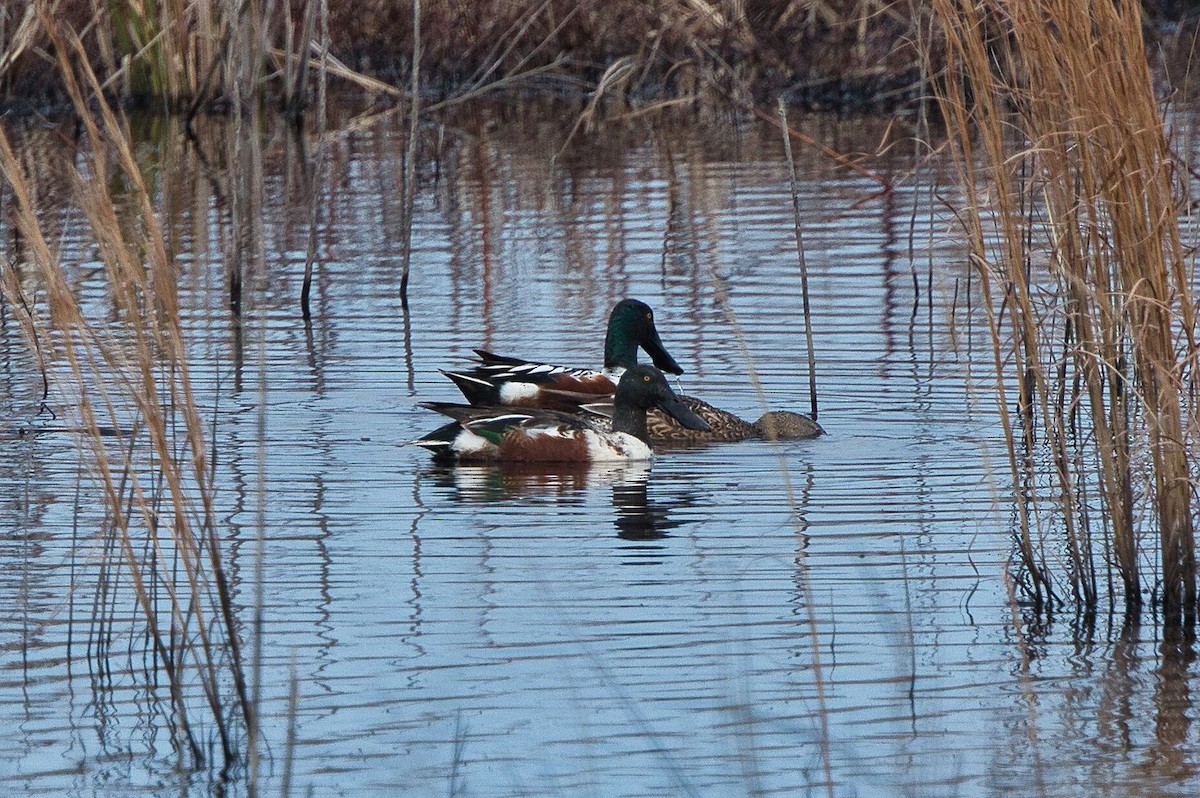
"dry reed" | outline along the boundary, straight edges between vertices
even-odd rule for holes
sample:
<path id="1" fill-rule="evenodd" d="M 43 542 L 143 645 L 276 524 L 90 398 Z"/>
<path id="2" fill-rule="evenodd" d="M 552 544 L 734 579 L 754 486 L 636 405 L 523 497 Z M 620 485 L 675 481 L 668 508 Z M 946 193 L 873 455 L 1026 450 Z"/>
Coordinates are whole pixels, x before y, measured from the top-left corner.
<path id="1" fill-rule="evenodd" d="M 801 289 L 801 303 L 804 322 L 810 402 L 810 415 L 815 422 L 818 418 L 818 407 L 816 383 L 816 362 L 811 313 L 807 266 L 805 254 L 801 208 L 799 196 L 797 171 L 792 151 L 786 105 L 781 97 L 778 103 L 778 107 L 785 157 L 788 163 L 789 183 L 792 205 L 796 246 Z"/>
<path id="2" fill-rule="evenodd" d="M 419 70 L 444 98 L 512 85 L 515 80 L 553 79 L 559 87 L 574 86 L 586 91 L 606 83 L 606 92 L 638 97 L 724 98 L 709 91 L 714 74 L 721 77 L 722 93 L 767 100 L 786 90 L 792 99 L 832 106 L 861 101 L 896 103 L 897 93 L 912 92 L 919 61 L 912 34 L 908 0 L 789 0 L 752 4 L 737 0 L 691 0 L 580 2 L 576 0 L 402 0 L 329 3 L 330 73 L 375 94 L 402 95 L 405 78 Z M 308 0 L 258 0 L 242 4 L 211 0 L 105 3 L 98 0 L 14 0 L 0 10 L 0 75 L 17 94 L 56 94 L 55 76 L 44 69 L 45 30 L 21 25 L 34 9 L 58 8 L 55 16 L 77 32 L 88 51 L 90 65 L 112 96 L 194 112 L 204 104 L 230 105 L 236 91 L 275 98 L 292 113 L 310 103 L 317 6 Z M 423 43 L 418 57 L 397 42 L 411 42 L 418 33 Z M 6 17 L 15 33 L 5 41 L 3 30 Z"/>
<path id="3" fill-rule="evenodd" d="M 408 288 L 410 275 L 415 199 L 417 189 L 416 172 L 421 109 L 420 104 L 421 23 L 421 0 L 412 0 L 413 25 L 411 81 L 409 103 L 409 130 L 405 149 L 402 186 L 401 239 L 401 275 L 399 292 L 402 308 L 406 316 L 408 311 Z"/>
<path id="4" fill-rule="evenodd" d="M 1066 581 L 1078 606 L 1094 609 L 1101 600 L 1096 561 L 1115 566 L 1125 607 L 1135 611 L 1143 601 L 1145 563 L 1157 549 L 1160 573 L 1156 593 L 1169 619 L 1192 615 L 1196 604 L 1188 440 L 1198 412 L 1189 385 L 1196 348 L 1186 255 L 1179 239 L 1175 163 L 1156 100 L 1143 46 L 1142 16 L 1138 4 L 1040 0 L 1005 4 L 994 0 L 934 0 L 932 7 L 943 28 L 951 65 L 935 88 L 953 140 L 966 207 L 962 212 L 991 330 L 1000 408 L 1019 513 L 1018 550 L 1035 601 L 1053 601 L 1056 583 Z M 1051 486 L 1040 483 L 1042 471 L 1052 473 Z"/>
<path id="5" fill-rule="evenodd" d="M 176 269 L 122 119 L 102 99 L 102 89 L 74 32 L 43 18 L 61 76 L 83 127 L 84 146 L 72 171 L 73 197 L 98 247 L 111 302 L 121 323 L 115 325 L 89 318 L 43 227 L 33 190 L 35 165 L 22 160 L 0 128 L 0 169 L 11 197 L 11 217 L 20 242 L 15 264 L 4 270 L 0 288 L 18 314 L 29 340 L 37 343 L 52 385 L 85 434 L 93 475 L 103 495 L 111 544 L 103 547 L 104 573 L 122 582 L 103 589 L 126 591 L 135 602 L 143 629 L 129 630 L 150 640 L 154 654 L 151 684 L 165 683 L 171 701 L 170 722 L 193 767 L 205 762 L 207 734 L 216 737 L 224 766 L 239 760 L 245 728 L 252 728 L 253 709 L 248 700 L 231 597 L 213 503 L 212 469 L 203 421 L 192 390 L 176 284 Z M 99 633 L 113 634 L 112 601 L 97 602 Z M 25 303 L 21 279 L 35 281 L 42 303 Z M 96 645 L 93 656 L 112 656 L 108 645 Z"/>

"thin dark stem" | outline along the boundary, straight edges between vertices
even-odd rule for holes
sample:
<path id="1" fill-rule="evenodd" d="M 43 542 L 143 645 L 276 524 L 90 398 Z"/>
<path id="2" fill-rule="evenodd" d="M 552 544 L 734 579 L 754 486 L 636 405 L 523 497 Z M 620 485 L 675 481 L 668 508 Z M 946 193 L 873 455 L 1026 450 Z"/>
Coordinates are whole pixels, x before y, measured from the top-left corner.
<path id="1" fill-rule="evenodd" d="M 303 319 L 307 322 L 311 320 L 310 305 L 311 285 L 316 257 L 323 161 L 326 106 L 327 64 L 330 41 L 328 26 L 328 11 L 326 2 L 320 0 L 320 14 L 322 22 L 322 38 L 318 87 L 317 107 L 318 143 L 311 168 L 310 184 L 311 201 L 304 276 L 301 294 L 301 306 Z"/>
<path id="2" fill-rule="evenodd" d="M 789 171 L 790 188 L 794 217 L 795 237 L 801 282 L 802 302 L 806 342 L 811 416 L 814 421 L 818 419 L 818 407 L 815 372 L 815 350 L 812 329 L 807 272 L 802 229 L 797 174 L 792 152 L 785 101 L 780 96 L 778 104 L 778 110 L 783 136 L 784 149 Z"/>
<path id="3" fill-rule="evenodd" d="M 420 34 L 421 20 L 421 0 L 413 0 L 413 34 L 410 100 L 409 134 L 405 154 L 403 186 L 402 235 L 402 270 L 400 292 L 402 306 L 406 312 L 408 308 L 408 287 L 411 261 L 412 233 L 416 172 L 416 152 L 420 112 L 420 64 L 422 55 Z"/>

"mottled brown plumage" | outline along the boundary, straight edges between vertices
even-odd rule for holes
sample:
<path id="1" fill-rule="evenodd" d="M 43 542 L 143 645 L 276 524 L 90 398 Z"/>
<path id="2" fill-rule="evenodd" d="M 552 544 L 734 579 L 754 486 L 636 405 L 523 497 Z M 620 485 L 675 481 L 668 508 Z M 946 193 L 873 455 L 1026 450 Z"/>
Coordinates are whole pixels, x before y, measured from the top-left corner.
<path id="1" fill-rule="evenodd" d="M 825 432 L 818 423 L 807 416 L 789 411 L 767 411 L 757 422 L 749 422 L 727 411 L 722 410 L 694 397 L 679 395 L 678 400 L 708 424 L 711 429 L 706 431 L 686 428 L 661 412 L 653 409 L 647 413 L 647 431 L 652 444 L 659 445 L 739 441 L 751 439 L 783 440 L 817 438 Z M 611 418 L 612 406 L 607 403 L 592 403 L 584 407 L 585 412 Z"/>

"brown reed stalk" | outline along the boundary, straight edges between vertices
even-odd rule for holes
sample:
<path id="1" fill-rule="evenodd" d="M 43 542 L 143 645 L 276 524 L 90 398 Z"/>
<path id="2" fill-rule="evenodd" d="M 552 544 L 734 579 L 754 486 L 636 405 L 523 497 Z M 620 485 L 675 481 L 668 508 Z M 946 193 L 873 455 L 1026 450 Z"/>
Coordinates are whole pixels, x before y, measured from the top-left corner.
<path id="1" fill-rule="evenodd" d="M 244 106 L 263 97 L 267 90 L 275 90 L 285 111 L 294 116 L 303 110 L 306 84 L 313 69 L 320 69 L 377 93 L 403 94 L 393 86 L 350 69 L 331 55 L 319 60 L 312 32 L 320 13 L 328 14 L 328 6 L 307 0 L 300 9 L 302 31 L 296 32 L 291 15 L 292 4 L 274 0 L 227 2 L 223 0 L 126 0 L 116 3 L 91 0 L 89 9 L 70 9 L 60 14 L 61 0 L 18 0 L 19 19 L 11 37 L 0 26 L 0 79 L 31 50 L 41 55 L 51 37 L 42 20 L 52 19 L 58 28 L 72 28 L 88 45 L 89 69 L 99 76 L 105 96 L 156 104 L 169 111 L 184 110 L 190 118 L 209 104 L 227 101 Z M 284 38 L 283 47 L 276 47 L 276 37 Z"/>
<path id="2" fill-rule="evenodd" d="M 14 198 L 14 217 L 44 295 L 45 311 L 32 310 L 23 325 L 55 345 L 46 355 L 58 390 L 87 433 L 92 464 L 118 544 L 113 550 L 125 567 L 110 571 L 126 579 L 152 643 L 171 698 L 174 725 L 195 762 L 203 762 L 205 753 L 194 730 L 194 690 L 208 707 L 226 764 L 238 759 L 238 744 L 225 709 L 225 685 L 232 682 L 236 704 L 249 727 L 254 712 L 246 697 L 238 637 L 213 506 L 212 485 L 204 425 L 192 390 L 175 281 L 176 270 L 122 118 L 104 101 L 98 77 L 90 70 L 82 42 L 74 32 L 43 16 L 41 22 L 51 37 L 58 70 L 83 126 L 86 145 L 75 174 L 73 194 L 98 247 L 113 304 L 125 323 L 119 335 L 84 316 L 73 288 L 43 234 L 27 173 L 0 129 L 0 168 Z M 116 427 L 128 433 L 120 447 L 111 446 L 104 430 Z M 120 201 L 109 192 L 112 185 L 123 185 L 127 192 Z M 0 286 L 8 294 L 11 288 L 7 278 Z"/>
<path id="3" fill-rule="evenodd" d="M 964 193 L 971 250 L 983 285 L 992 333 L 1002 420 L 1006 428 L 1015 490 L 1022 492 L 1018 451 L 1036 463 L 1037 424 L 1046 429 L 1076 599 L 1092 606 L 1097 599 L 1087 548 L 1094 542 L 1081 498 L 1094 478 L 1127 608 L 1142 604 L 1141 562 L 1148 552 L 1136 518 L 1153 525 L 1161 570 L 1160 603 L 1169 619 L 1195 611 L 1196 588 L 1187 431 L 1198 410 L 1185 404 L 1185 375 L 1196 354 L 1195 320 L 1174 195 L 1174 163 L 1143 50 L 1141 9 L 1137 3 L 1080 3 L 1070 0 L 1003 3 L 996 0 L 932 0 L 945 34 L 952 65 L 936 89 L 951 132 Z M 1022 508 L 1021 556 L 1037 583 L 1050 584 L 1040 559 L 1034 570 L 1030 515 Z M 1018 383 L 1021 440 L 1008 412 L 1007 385 Z M 1071 419 L 1089 421 L 1083 440 L 1072 432 Z M 1091 458 L 1071 454 L 1071 446 L 1094 446 Z M 1096 463 L 1094 475 L 1077 473 L 1088 458 Z M 1035 515 L 1040 507 L 1036 491 L 1028 496 Z M 1146 491 L 1135 489 L 1145 473 Z"/>
<path id="4" fill-rule="evenodd" d="M 20 21 L 13 27 L 10 21 L 0 29 L 0 75 L 0 79 L 4 78 L 5 74 L 12 66 L 28 49 L 37 45 L 37 15 L 35 6 L 29 4 L 21 16 Z"/>
<path id="5" fill-rule="evenodd" d="M 185 559 L 193 552 L 207 558 L 207 567 L 198 559 L 186 569 L 193 605 L 202 592 L 201 580 L 210 580 L 217 594 L 211 598 L 225 629 L 224 651 L 233 661 L 229 671 L 244 721 L 250 724 L 254 714 L 246 693 L 237 628 L 215 520 L 204 423 L 193 395 L 180 318 L 175 265 L 166 248 L 166 239 L 135 158 L 129 132 L 102 97 L 98 80 L 88 65 L 82 42 L 70 31 L 65 32 L 69 50 L 56 40 L 60 70 L 69 73 L 72 55 L 90 89 L 92 106 L 85 105 L 85 95 L 76 89 L 71 95 L 77 111 L 85 122 L 94 153 L 100 152 L 99 142 L 109 143 L 118 159 L 117 168 L 131 187 L 137 221 L 133 248 L 116 221 L 113 201 L 103 181 L 91 181 L 86 188 L 95 193 L 89 197 L 80 186 L 81 205 L 100 241 L 111 240 L 111 257 L 105 261 L 112 283 L 125 278 L 125 289 L 135 285 L 141 290 L 127 295 L 129 317 L 149 306 L 154 315 L 150 341 L 139 332 L 138 367 L 148 401 L 139 403 L 143 418 L 154 430 L 152 439 L 160 473 L 168 479 L 178 547 Z M 203 683 L 215 719 L 222 712 L 217 697 L 218 671 L 214 645 L 204 624 L 196 626 L 208 677 Z M 167 406 L 180 415 L 184 423 L 184 449 L 187 459 L 167 444 Z M 167 381 L 170 403 L 164 406 L 156 389 L 157 381 Z M 90 106 L 99 110 L 103 128 L 97 128 L 83 111 Z M 151 278 L 140 282 L 131 278 L 144 276 L 148 264 Z M 223 723 L 217 723 L 223 742 L 228 743 Z M 189 507 L 193 490 L 198 497 L 198 507 Z M 234 754 L 228 744 L 224 745 L 227 759 Z"/>
<path id="6" fill-rule="evenodd" d="M 778 112 L 783 139 L 785 158 L 788 163 L 790 192 L 792 204 L 796 245 L 801 286 L 802 310 L 804 316 L 810 402 L 810 415 L 815 422 L 818 418 L 818 408 L 816 382 L 816 363 L 809 295 L 807 267 L 806 263 L 796 167 L 792 151 L 786 104 L 781 96 L 778 101 Z"/>
<path id="7" fill-rule="evenodd" d="M 977 170 L 977 144 L 985 151 L 981 159 L 987 164 L 1008 164 L 1002 100 L 992 83 L 991 63 L 983 27 L 984 14 L 973 3 L 956 0 L 933 0 L 934 11 L 941 17 L 950 54 L 958 60 L 958 70 L 950 68 L 936 84 L 938 102 L 957 146 L 953 149 L 967 208 L 961 216 L 968 235 L 973 264 L 979 276 L 992 343 L 992 358 L 997 377 L 998 406 L 1006 436 L 1008 460 L 1016 495 L 1022 494 L 1022 458 L 1015 431 L 1020 425 L 1013 422 L 1007 400 L 1011 376 L 1004 363 L 1011 362 L 1020 395 L 1025 395 L 1023 382 L 1028 372 L 1025 365 L 1032 350 L 1020 342 L 1028 340 L 1028 328 L 1014 324 L 1012 338 L 1006 338 L 1001 325 L 1010 290 L 996 290 L 992 284 L 998 276 L 1010 284 L 1023 284 L 1023 258 L 1020 248 L 1023 226 L 1017 189 L 1008 170 L 997 170 L 988 184 Z M 1030 576 L 1033 599 L 1040 605 L 1053 591 L 1041 551 L 1034 539 L 1034 526 L 1029 505 L 1018 500 L 1017 546 L 1020 558 Z M 990 196 L 996 226 L 1003 230 L 999 266 L 993 266 L 987 240 L 988 221 L 985 196 Z M 1015 293 L 1028 299 L 1028 291 Z"/>
<path id="8" fill-rule="evenodd" d="M 309 175 L 308 183 L 310 204 L 305 263 L 300 300 L 302 316 L 307 325 L 311 318 L 310 298 L 314 267 L 316 260 L 323 181 L 324 157 L 326 145 L 326 110 L 328 77 L 327 62 L 329 47 L 328 13 L 326 0 L 317 0 L 309 4 L 310 9 L 319 4 L 322 31 L 317 91 L 316 128 L 317 149 L 312 160 L 305 165 Z"/>
<path id="9" fill-rule="evenodd" d="M 285 74 L 282 107 L 286 117 L 297 121 L 301 116 L 307 104 L 307 87 L 310 64 L 309 50 L 313 40 L 315 28 L 319 14 L 317 2 L 306 2 L 304 11 L 303 27 L 297 48 L 299 53 L 294 54 L 292 48 L 293 32 L 290 3 L 285 4 L 285 20 L 286 30 L 285 49 L 287 56 L 287 69 Z M 320 69 L 325 70 L 325 56 L 328 52 L 328 32 L 327 27 L 324 33 Z"/>
<path id="10" fill-rule="evenodd" d="M 408 304 L 408 293 L 412 248 L 412 229 L 414 218 L 416 183 L 416 165 L 421 107 L 420 103 L 422 46 L 421 33 L 421 0 L 412 0 L 413 30 L 409 104 L 409 130 L 405 149 L 402 187 L 401 246 L 401 275 L 399 294 L 402 308 L 407 314 Z"/>
<path id="11" fill-rule="evenodd" d="M 13 193 L 17 225 L 28 247 L 29 257 L 44 285 L 50 328 L 62 344 L 55 354 L 66 359 L 67 374 L 81 388 L 75 398 L 80 428 L 89 433 L 93 450 L 92 469 L 97 475 L 119 542 L 119 554 L 124 558 L 134 594 L 148 626 L 149 635 L 165 673 L 180 733 L 194 760 L 202 760 L 202 751 L 191 729 L 190 712 L 177 668 L 170 665 L 175 647 L 165 640 L 164 626 L 151 595 L 143 560 L 138 555 L 133 531 L 138 513 L 149 526 L 155 526 L 155 513 L 140 481 L 130 481 L 129 494 L 124 491 L 125 476 L 136 471 L 113 463 L 101 432 L 102 424 L 97 415 L 97 409 L 115 421 L 120 417 L 119 400 L 103 385 L 90 397 L 82 388 L 93 383 L 93 376 L 107 367 L 120 368 L 117 353 L 106 352 L 84 318 L 55 257 L 40 230 L 27 179 L 6 136 L 0 128 L 0 170 Z M 172 594 L 171 627 L 187 615 L 177 595 Z M 44 323 L 32 315 L 22 320 L 25 329 L 38 328 Z M 154 546 L 154 558 L 165 568 L 165 550 Z M 127 386 L 138 392 L 136 376 L 129 374 Z M 139 402 L 143 409 L 152 404 L 154 393 Z M 155 432 L 163 432 L 165 425 L 155 424 Z M 5 291 L 11 290 L 6 280 Z"/>

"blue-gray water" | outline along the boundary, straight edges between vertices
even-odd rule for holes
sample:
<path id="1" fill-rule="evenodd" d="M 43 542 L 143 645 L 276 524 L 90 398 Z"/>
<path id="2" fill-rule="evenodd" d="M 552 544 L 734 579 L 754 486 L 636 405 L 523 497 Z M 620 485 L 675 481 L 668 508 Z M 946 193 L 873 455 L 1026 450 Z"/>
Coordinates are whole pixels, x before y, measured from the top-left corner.
<path id="1" fill-rule="evenodd" d="M 256 596 L 262 599 L 260 795 L 278 794 L 289 762 L 292 795 L 627 796 L 698 795 L 1192 795 L 1200 790 L 1190 688 L 1197 682 L 1192 642 L 1164 643 L 1156 626 L 1032 614 L 1013 585 L 1011 490 L 991 379 L 991 348 L 959 230 L 942 200 L 955 195 L 948 167 L 905 140 L 869 167 L 898 181 L 893 192 L 802 147 L 800 197 L 824 438 L 797 442 L 750 442 L 662 452 L 649 468 L 441 468 L 408 442 L 442 422 L 416 403 L 457 396 L 438 370 L 466 364 L 474 347 L 572 365 L 599 365 L 608 309 L 626 295 L 652 304 L 666 345 L 686 371 L 678 387 L 752 419 L 768 407 L 808 411 L 807 363 L 792 209 L 781 145 L 772 129 L 683 120 L 566 140 L 574 117 L 544 110 L 463 119 L 428 132 L 415 215 L 410 316 L 399 308 L 402 122 L 340 120 L 325 145 L 311 329 L 298 311 L 309 215 L 300 154 L 285 129 L 269 126 L 251 163 L 264 177 L 251 229 L 235 237 L 223 194 L 234 133 L 221 122 L 204 126 L 199 156 L 169 124 L 138 129 L 164 223 L 173 236 L 195 392 L 211 436 L 218 529 L 242 638 L 252 656 Z M 127 596 L 101 611 L 102 500 L 73 433 L 0 436 L 6 487 L 0 510 L 0 792 L 36 795 L 247 795 L 244 768 L 223 784 L 212 769 L 180 773 L 165 699 L 145 686 L 152 659 Z M 105 317 L 108 289 L 80 216 L 48 189 L 45 207 L 84 306 Z M 10 308 L 0 327 L 4 427 L 39 426 L 38 382 Z M 888 121 L 811 117 L 796 124 L 842 152 L 874 151 Z M 226 270 L 237 254 L 245 272 L 240 323 L 229 310 Z M 292 669 L 297 699 L 294 745 L 287 740 Z"/>

